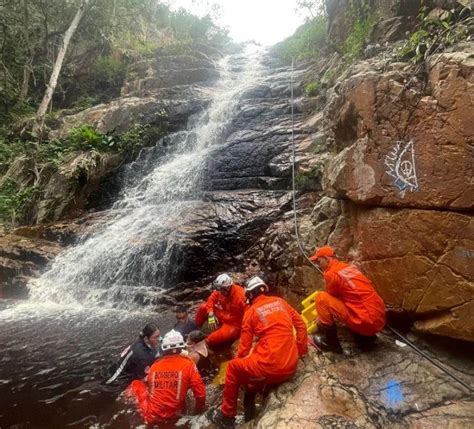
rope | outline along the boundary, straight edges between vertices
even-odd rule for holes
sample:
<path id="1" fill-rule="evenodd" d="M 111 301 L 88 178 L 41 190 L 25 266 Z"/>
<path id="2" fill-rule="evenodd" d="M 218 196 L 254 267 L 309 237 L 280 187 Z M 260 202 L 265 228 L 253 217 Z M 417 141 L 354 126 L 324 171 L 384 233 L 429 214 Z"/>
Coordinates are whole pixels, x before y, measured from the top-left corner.
<path id="1" fill-rule="evenodd" d="M 293 77 L 294 71 L 294 58 L 292 58 L 290 87 L 291 91 L 291 121 L 292 125 L 291 130 L 292 152 L 293 157 L 292 168 L 292 180 L 293 202 L 294 223 L 295 229 L 295 237 L 301 254 L 308 260 L 310 264 L 322 274 L 321 269 L 309 259 L 302 246 L 299 233 L 298 226 L 296 202 L 295 175 L 295 169 L 296 159 L 294 137 L 294 89 L 293 91 L 294 81 Z M 428 355 L 402 334 L 388 324 L 386 324 L 387 329 L 389 330 L 398 337 L 416 352 L 426 359 L 435 366 L 460 384 L 473 394 L 474 388 L 462 380 L 442 365 Z"/>
<path id="2" fill-rule="evenodd" d="M 462 380 L 454 374 L 448 369 L 432 358 L 422 350 L 419 348 L 412 342 L 398 331 L 392 327 L 390 325 L 386 324 L 387 329 L 400 338 L 404 342 L 408 345 L 415 351 L 430 362 L 439 369 L 459 383 L 472 393 L 474 392 L 474 388 Z"/>
<path id="3" fill-rule="evenodd" d="M 291 73 L 290 87 L 291 91 L 291 125 L 292 157 L 293 160 L 292 165 L 292 185 L 293 203 L 294 223 L 296 240 L 301 253 L 312 266 L 322 274 L 321 270 L 314 262 L 310 260 L 303 247 L 300 239 L 298 226 L 297 213 L 296 200 L 295 177 L 296 152 L 295 148 L 294 135 L 294 69 L 294 58 L 292 58 Z"/>

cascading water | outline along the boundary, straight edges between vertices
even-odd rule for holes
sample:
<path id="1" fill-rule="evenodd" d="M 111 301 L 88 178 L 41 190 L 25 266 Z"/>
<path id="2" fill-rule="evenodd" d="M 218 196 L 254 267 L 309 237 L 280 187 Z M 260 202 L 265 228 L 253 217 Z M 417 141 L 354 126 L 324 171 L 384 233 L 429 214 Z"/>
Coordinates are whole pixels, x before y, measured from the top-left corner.
<path id="1" fill-rule="evenodd" d="M 99 231 L 83 240 L 57 258 L 48 272 L 30 284 L 30 301 L 37 302 L 51 301 L 64 305 L 114 307 L 133 309 L 153 302 L 161 291 L 172 285 L 175 272 L 174 262 L 180 249 L 174 240 L 184 212 L 190 210 L 199 198 L 206 161 L 216 148 L 224 143 L 225 131 L 241 93 L 246 89 L 256 84 L 261 76 L 261 67 L 258 60 L 258 52 L 244 56 L 232 56 L 224 58 L 219 65 L 221 77 L 214 90 L 210 107 L 194 121 L 187 131 L 176 133 L 167 137 L 174 150 L 156 161 L 156 165 L 149 174 L 137 179 L 123 191 L 123 198 L 115 204 L 112 210 L 113 218 Z M 131 170 L 135 171 L 141 167 L 137 161 Z"/>
<path id="2" fill-rule="evenodd" d="M 205 113 L 190 119 L 188 130 L 167 136 L 166 154 L 159 146 L 147 152 L 128 168 L 122 195 L 106 216 L 107 222 L 57 258 L 50 270 L 30 285 L 30 299 L 23 303 L 0 300 L 0 342 L 2 349 L 0 372 L 0 395 L 2 402 L 0 409 L 0 426 L 45 427 L 120 428 L 141 427 L 141 420 L 130 407 L 117 400 L 118 391 L 100 383 L 99 369 L 108 366 L 124 347 L 132 342 L 145 324 L 153 320 L 164 333 L 173 326 L 174 318 L 171 312 L 155 313 L 151 304 L 163 289 L 172 285 L 179 248 L 179 236 L 186 227 L 185 214 L 200 202 L 207 161 L 224 144 L 228 126 L 231 121 L 241 93 L 260 82 L 263 72 L 258 53 L 226 57 L 219 64 L 221 77 L 212 90 L 212 99 Z"/>

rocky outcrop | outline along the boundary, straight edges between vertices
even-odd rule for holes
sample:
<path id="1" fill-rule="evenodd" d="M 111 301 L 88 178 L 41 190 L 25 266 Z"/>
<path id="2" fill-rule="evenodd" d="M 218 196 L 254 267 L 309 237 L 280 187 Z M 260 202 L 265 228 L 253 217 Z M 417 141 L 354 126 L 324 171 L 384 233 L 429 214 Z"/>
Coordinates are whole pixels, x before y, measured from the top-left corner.
<path id="1" fill-rule="evenodd" d="M 328 102 L 323 115 L 315 113 L 303 122 L 303 131 L 310 133 L 298 144 L 303 158 L 309 158 L 322 182 L 323 193 L 328 195 L 316 202 L 318 194 L 298 198 L 300 236 L 308 254 L 316 247 L 328 243 L 336 248 L 340 257 L 357 263 L 374 282 L 390 311 L 403 313 L 405 319 L 413 321 L 415 328 L 421 331 L 474 341 L 474 276 L 472 259 L 474 246 L 473 214 L 474 186 L 471 179 L 473 170 L 472 143 L 474 109 L 470 95 L 473 89 L 473 43 L 469 42 L 457 46 L 450 51 L 427 57 L 425 79 L 415 74 L 411 65 L 403 63 L 388 63 L 378 57 L 355 65 L 328 93 Z M 323 285 L 319 274 L 305 263 L 296 245 L 292 213 L 288 213 L 268 230 L 244 256 L 248 265 L 253 265 L 256 270 L 278 271 L 276 283 L 288 297 L 298 300 Z"/>
<path id="2" fill-rule="evenodd" d="M 388 306 L 411 313 L 417 321 L 415 327 L 427 331 L 474 341 L 474 320 L 472 316 L 474 289 L 474 272 L 471 268 L 474 230 L 472 219 L 474 185 L 470 180 L 473 171 L 471 142 L 474 131 L 472 124 L 474 109 L 469 97 L 474 81 L 473 44 L 464 44 L 455 52 L 435 55 L 427 61 L 427 87 L 405 85 L 411 77 L 402 70 L 378 73 L 372 68 L 351 77 L 341 84 L 328 105 L 327 118 L 337 155 L 329 162 L 324 186 L 331 197 L 344 200 L 336 229 L 326 238 L 340 250 L 342 256 L 358 260 L 375 283 Z"/>
<path id="3" fill-rule="evenodd" d="M 474 131 L 471 119 L 474 113 L 470 97 L 474 84 L 472 77 L 474 70 L 474 44 L 465 44 L 459 52 L 434 55 L 428 62 L 427 86 L 424 93 L 420 82 L 411 87 L 404 84 L 411 79 L 410 71 L 396 70 L 382 73 L 374 67 L 368 66 L 342 83 L 328 104 L 327 117 L 335 119 L 329 123 L 338 153 L 331 162 L 326 179 L 326 187 L 332 196 L 351 200 L 357 203 L 384 206 L 430 208 L 453 210 L 472 210 L 474 206 L 474 185 L 468 180 L 472 173 L 472 151 L 470 144 Z"/>
<path id="4" fill-rule="evenodd" d="M 415 18 L 418 14 L 423 2 L 419 0 L 369 0 L 360 2 L 362 15 L 367 14 L 379 17 L 378 21 L 372 31 L 370 38 L 372 42 L 391 42 L 401 39 L 407 30 L 411 30 Z M 325 3 L 328 16 L 328 38 L 334 46 L 338 46 L 344 42 L 350 32 L 353 25 L 359 17 L 351 9 L 352 5 L 350 1 L 346 0 L 325 0 Z"/>
<path id="5" fill-rule="evenodd" d="M 0 235 L 0 298 L 23 297 L 27 297 L 27 291 L 26 285 L 30 277 L 39 275 L 42 270 L 61 250 L 61 246 L 53 242 L 40 239 L 30 239 L 16 235 Z"/>
<path id="6" fill-rule="evenodd" d="M 344 343 L 345 355 L 338 357 L 329 354 L 317 354 L 312 351 L 300 364 L 297 375 L 290 381 L 271 392 L 259 414 L 259 421 L 242 427 L 265 428 L 295 428 L 299 427 L 318 428 L 338 427 L 345 428 L 436 428 L 448 425 L 453 427 L 466 428 L 471 426 L 474 418 L 473 403 L 468 392 L 463 387 L 441 372 L 402 343 L 395 344 L 392 337 L 381 337 L 377 346 L 369 351 L 360 350 L 347 336 Z M 474 375 L 469 364 L 469 356 L 466 352 L 456 363 L 455 374 L 469 383 L 474 380 Z"/>
<path id="7" fill-rule="evenodd" d="M 74 126 L 85 124 L 92 125 L 96 130 L 102 133 L 122 133 L 137 125 L 154 124 L 161 121 L 166 117 L 170 131 L 182 129 L 189 117 L 201 110 L 207 105 L 209 96 L 207 89 L 218 76 L 215 60 L 220 54 L 214 51 L 211 57 L 197 50 L 189 54 L 183 55 L 172 55 L 158 51 L 155 58 L 143 60 L 135 63 L 129 68 L 121 93 L 121 97 L 113 100 L 109 103 L 95 106 L 73 115 L 63 114 L 58 120 L 55 129 L 50 132 L 49 138 L 64 138 Z"/>

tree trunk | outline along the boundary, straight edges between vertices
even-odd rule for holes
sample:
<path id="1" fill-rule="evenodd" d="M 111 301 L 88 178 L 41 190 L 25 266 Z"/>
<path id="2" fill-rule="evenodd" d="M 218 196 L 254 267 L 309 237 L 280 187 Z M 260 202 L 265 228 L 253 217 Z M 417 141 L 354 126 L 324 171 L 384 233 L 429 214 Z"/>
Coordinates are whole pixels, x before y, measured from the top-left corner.
<path id="1" fill-rule="evenodd" d="M 45 115 L 55 90 L 66 52 L 68 48 L 70 41 L 76 30 L 85 12 L 86 7 L 90 0 L 82 0 L 81 4 L 77 12 L 68 29 L 64 35 L 63 42 L 57 56 L 50 78 L 45 94 L 36 114 L 35 127 L 34 125 L 33 134 L 37 136 L 41 136 L 43 129 Z"/>
<path id="2" fill-rule="evenodd" d="M 28 60 L 24 66 L 23 71 L 23 79 L 21 88 L 19 96 L 15 104 L 14 108 L 18 108 L 21 107 L 26 99 L 28 93 L 30 76 L 32 68 L 31 66 L 33 62 L 34 51 L 31 45 L 28 30 L 29 32 L 30 26 L 28 8 L 27 0 L 23 0 L 23 11 L 24 13 L 23 32 L 28 51 L 29 56 Z"/>
<path id="3" fill-rule="evenodd" d="M 28 93 L 30 76 L 31 76 L 31 69 L 30 64 L 26 64 L 24 67 L 23 72 L 23 79 L 20 94 L 15 104 L 14 108 L 20 108 L 23 104 L 26 99 Z"/>

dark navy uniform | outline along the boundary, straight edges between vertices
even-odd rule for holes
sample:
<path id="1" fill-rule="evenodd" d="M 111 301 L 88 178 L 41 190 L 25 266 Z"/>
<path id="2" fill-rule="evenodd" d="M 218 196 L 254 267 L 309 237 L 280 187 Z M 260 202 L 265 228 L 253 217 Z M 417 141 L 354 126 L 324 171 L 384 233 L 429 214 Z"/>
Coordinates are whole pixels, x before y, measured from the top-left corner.
<path id="1" fill-rule="evenodd" d="M 136 379 L 141 379 L 145 377 L 150 367 L 156 359 L 160 356 L 160 352 L 149 347 L 142 338 L 141 338 L 132 345 L 128 347 L 122 352 L 120 361 L 112 366 L 109 370 L 109 374 L 112 374 L 105 384 L 110 384 L 119 378 Z"/>

